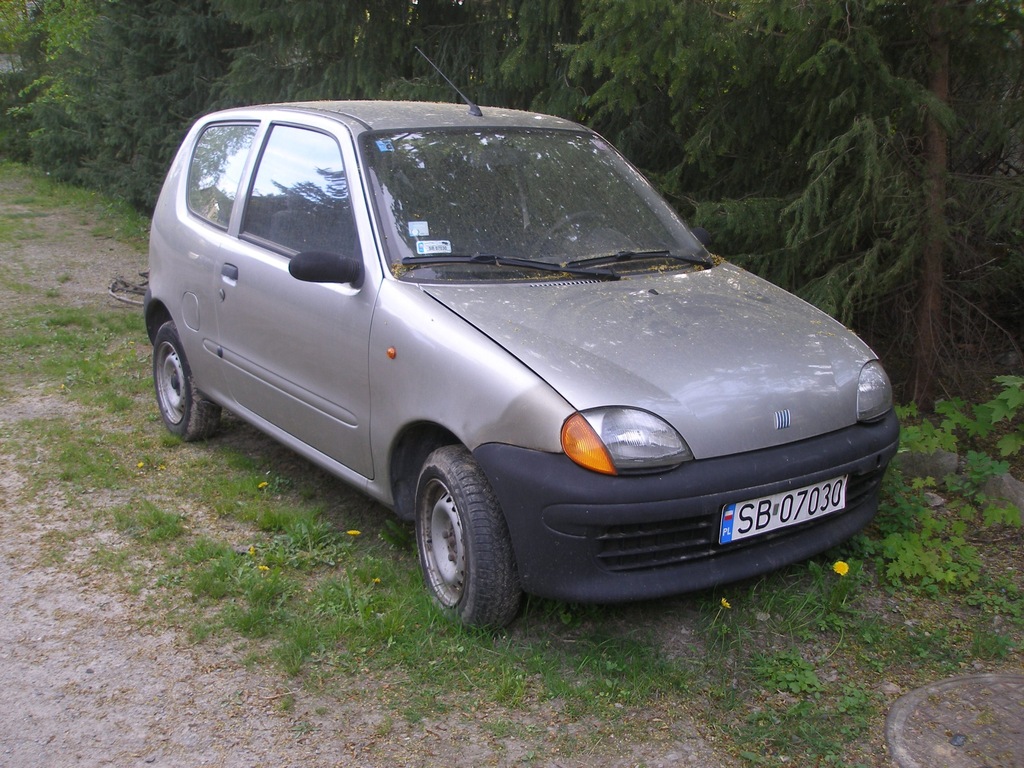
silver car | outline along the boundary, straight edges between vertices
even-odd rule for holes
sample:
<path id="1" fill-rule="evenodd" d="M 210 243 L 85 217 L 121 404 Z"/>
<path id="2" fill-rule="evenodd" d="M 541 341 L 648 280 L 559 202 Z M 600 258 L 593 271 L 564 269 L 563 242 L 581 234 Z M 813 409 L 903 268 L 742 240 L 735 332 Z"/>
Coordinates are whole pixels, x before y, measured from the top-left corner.
<path id="1" fill-rule="evenodd" d="M 192 127 L 170 169 L 153 218 L 146 317 L 158 406 L 167 428 L 187 441 L 210 436 L 224 407 L 414 523 L 421 565 L 428 590 L 443 608 L 467 625 L 502 626 L 515 617 L 523 592 L 582 603 L 625 601 L 690 591 L 766 572 L 841 543 L 875 514 L 880 479 L 899 442 L 889 380 L 872 351 L 842 325 L 792 295 L 714 256 L 630 164 L 596 133 L 552 116 L 485 107 L 480 117 L 457 105 L 377 102 L 316 102 L 242 108 L 210 114 Z"/>

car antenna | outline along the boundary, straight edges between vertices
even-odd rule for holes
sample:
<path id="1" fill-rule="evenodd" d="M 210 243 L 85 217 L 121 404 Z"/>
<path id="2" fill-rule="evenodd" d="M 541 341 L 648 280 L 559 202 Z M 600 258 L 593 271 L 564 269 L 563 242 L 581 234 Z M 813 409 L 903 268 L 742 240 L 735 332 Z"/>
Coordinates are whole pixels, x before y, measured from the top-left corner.
<path id="1" fill-rule="evenodd" d="M 445 81 L 461 98 L 468 106 L 470 115 L 481 118 L 482 114 L 481 108 L 465 95 L 442 71 L 417 45 L 413 47 L 437 72 Z"/>

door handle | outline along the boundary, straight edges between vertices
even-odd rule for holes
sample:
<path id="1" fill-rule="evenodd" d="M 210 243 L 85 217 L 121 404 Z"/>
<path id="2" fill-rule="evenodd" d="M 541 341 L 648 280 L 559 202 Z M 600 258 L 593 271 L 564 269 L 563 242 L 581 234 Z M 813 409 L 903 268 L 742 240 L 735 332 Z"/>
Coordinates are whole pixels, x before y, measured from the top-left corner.
<path id="1" fill-rule="evenodd" d="M 231 281 L 237 281 L 239 274 L 238 266 L 228 263 L 222 264 L 221 275 Z"/>

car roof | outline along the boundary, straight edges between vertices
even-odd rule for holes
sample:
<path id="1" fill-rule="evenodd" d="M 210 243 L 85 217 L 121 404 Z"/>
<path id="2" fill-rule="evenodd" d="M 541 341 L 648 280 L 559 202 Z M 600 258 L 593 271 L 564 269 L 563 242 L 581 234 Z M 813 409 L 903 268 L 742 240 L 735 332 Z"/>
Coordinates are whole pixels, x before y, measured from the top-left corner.
<path id="1" fill-rule="evenodd" d="M 271 104 L 249 109 L 271 109 L 329 116 L 361 124 L 365 130 L 398 130 L 459 127 L 537 127 L 576 130 L 583 129 L 579 124 L 558 117 L 532 112 L 487 106 L 481 106 L 482 116 L 473 116 L 465 104 L 406 101 L 367 101 L 314 101 Z"/>

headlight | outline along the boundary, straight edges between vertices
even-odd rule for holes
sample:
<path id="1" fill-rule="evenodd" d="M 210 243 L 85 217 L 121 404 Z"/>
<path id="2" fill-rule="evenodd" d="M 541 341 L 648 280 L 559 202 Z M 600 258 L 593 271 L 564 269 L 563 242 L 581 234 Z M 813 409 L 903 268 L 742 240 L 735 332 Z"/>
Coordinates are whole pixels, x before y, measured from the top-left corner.
<path id="1" fill-rule="evenodd" d="M 692 453 L 678 432 L 661 418 L 643 410 L 624 408 L 601 408 L 574 414 L 563 425 L 561 436 L 563 450 L 573 461 L 587 469 L 613 475 L 623 471 L 667 468 L 692 459 Z"/>
<path id="2" fill-rule="evenodd" d="M 888 376 L 879 361 L 873 360 L 865 364 L 861 371 L 858 386 L 857 413 L 858 421 L 869 421 L 877 418 L 888 412 L 892 407 L 892 389 Z"/>

